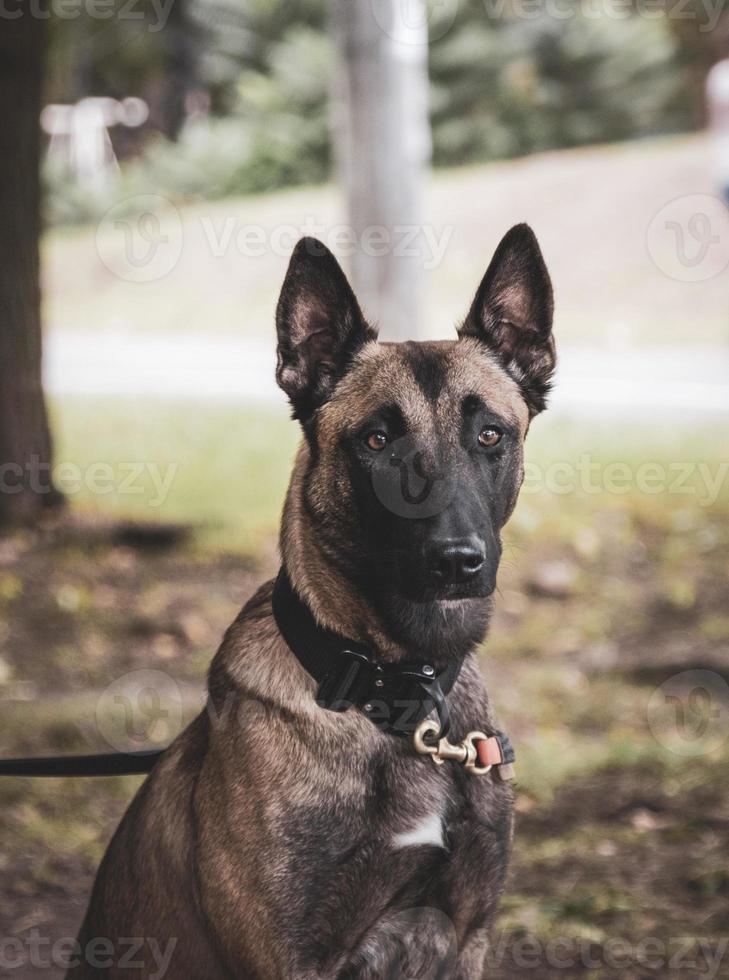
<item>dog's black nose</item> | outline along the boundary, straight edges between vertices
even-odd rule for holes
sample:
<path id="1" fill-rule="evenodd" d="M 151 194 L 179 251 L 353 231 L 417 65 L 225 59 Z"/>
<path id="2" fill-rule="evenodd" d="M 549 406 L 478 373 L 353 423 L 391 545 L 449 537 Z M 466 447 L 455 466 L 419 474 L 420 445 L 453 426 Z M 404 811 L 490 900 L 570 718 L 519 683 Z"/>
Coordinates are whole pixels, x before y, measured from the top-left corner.
<path id="1" fill-rule="evenodd" d="M 432 580 L 439 585 L 447 585 L 465 583 L 472 579 L 482 570 L 485 560 L 485 551 L 483 542 L 478 538 L 473 536 L 463 539 L 445 539 L 431 542 L 427 549 L 426 558 L 428 571 Z"/>

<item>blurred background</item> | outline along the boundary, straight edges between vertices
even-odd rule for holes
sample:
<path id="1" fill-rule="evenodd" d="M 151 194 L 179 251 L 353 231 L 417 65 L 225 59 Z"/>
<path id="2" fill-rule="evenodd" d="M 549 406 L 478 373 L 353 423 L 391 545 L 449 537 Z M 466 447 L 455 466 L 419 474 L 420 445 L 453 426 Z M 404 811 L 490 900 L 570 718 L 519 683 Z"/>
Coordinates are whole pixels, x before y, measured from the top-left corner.
<path id="1" fill-rule="evenodd" d="M 729 17 L 724 0 L 364 0 L 7 0 L 0 14 L 0 752 L 2 756 L 140 749 L 166 744 L 203 703 L 205 671 L 224 630 L 255 586 L 277 569 L 276 528 L 298 432 L 274 383 L 274 308 L 291 249 L 302 233 L 318 236 L 339 256 L 384 338 L 453 337 L 500 236 L 518 220 L 534 226 L 554 281 L 560 365 L 550 410 L 531 427 L 525 488 L 507 532 L 493 627 L 481 657 L 493 703 L 517 748 L 519 802 L 514 863 L 494 938 L 489 977 L 729 977 L 729 490 L 729 134 Z M 61 977 L 64 939 L 75 935 L 99 859 L 140 778 L 0 780 L 0 977 Z"/>

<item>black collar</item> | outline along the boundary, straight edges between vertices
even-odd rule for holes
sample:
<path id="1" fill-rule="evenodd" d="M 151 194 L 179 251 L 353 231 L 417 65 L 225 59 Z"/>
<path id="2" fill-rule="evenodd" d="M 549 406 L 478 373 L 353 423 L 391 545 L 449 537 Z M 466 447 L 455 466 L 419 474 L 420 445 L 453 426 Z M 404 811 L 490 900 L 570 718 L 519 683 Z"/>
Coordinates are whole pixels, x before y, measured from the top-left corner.
<path id="1" fill-rule="evenodd" d="M 272 598 L 273 612 L 278 628 L 289 647 L 307 672 L 318 682 L 317 703 L 329 710 L 340 712 L 356 705 L 380 730 L 399 735 L 411 735 L 421 720 L 435 710 L 441 724 L 441 738 L 449 731 L 449 714 L 446 699 L 459 674 L 463 661 L 459 660 L 438 674 L 430 664 L 399 663 L 393 664 L 378 662 L 367 647 L 323 627 L 317 623 L 309 607 L 294 590 L 286 570 L 282 567 L 276 580 Z"/>

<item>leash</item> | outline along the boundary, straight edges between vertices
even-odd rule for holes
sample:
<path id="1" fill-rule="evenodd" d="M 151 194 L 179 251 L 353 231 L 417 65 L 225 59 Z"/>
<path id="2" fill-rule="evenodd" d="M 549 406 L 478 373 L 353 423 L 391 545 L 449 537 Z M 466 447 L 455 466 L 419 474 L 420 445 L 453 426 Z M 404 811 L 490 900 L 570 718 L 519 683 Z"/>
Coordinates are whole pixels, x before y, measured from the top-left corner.
<path id="1" fill-rule="evenodd" d="M 472 731 L 458 744 L 449 742 L 450 718 L 446 697 L 456 683 L 464 660 L 455 661 L 439 672 L 428 663 L 386 663 L 378 661 L 366 646 L 318 625 L 309 607 L 293 588 L 286 569 L 282 566 L 275 583 L 272 598 L 273 614 L 279 630 L 288 646 L 304 668 L 318 683 L 317 704 L 336 713 L 355 707 L 382 731 L 396 736 L 411 738 L 416 754 L 430 757 L 437 766 L 449 761 L 460 763 L 472 775 L 484 775 L 491 772 L 502 781 L 513 779 L 515 754 L 508 737 L 501 731 Z M 69 777 L 91 777 L 148 774 L 166 750 L 150 752 L 115 753 L 59 757 L 21 758 L 0 760 L 0 776 Z M 429 718 L 434 712 L 438 721 Z"/>
<path id="2" fill-rule="evenodd" d="M 145 774 L 151 771 L 164 750 L 150 752 L 115 753 L 73 756 L 0 759 L 0 776 L 63 777 L 75 776 L 90 777 Z"/>

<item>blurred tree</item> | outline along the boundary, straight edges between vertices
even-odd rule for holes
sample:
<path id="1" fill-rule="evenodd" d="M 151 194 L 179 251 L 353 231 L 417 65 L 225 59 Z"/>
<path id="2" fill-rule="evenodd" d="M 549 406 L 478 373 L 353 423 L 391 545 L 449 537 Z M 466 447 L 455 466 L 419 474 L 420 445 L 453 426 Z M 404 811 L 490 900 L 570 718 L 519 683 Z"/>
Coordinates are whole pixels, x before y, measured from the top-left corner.
<path id="1" fill-rule="evenodd" d="M 680 17 L 671 16 L 670 0 L 664 0 L 666 17 L 677 43 L 682 71 L 685 78 L 687 94 L 693 117 L 692 121 L 695 126 L 705 125 L 707 121 L 704 86 L 710 69 L 715 62 L 729 55 L 729 5 L 725 0 L 709 3 L 704 0 L 684 0 Z"/>
<path id="2" fill-rule="evenodd" d="M 114 9 L 101 18 L 81 9 L 73 19 L 52 18 L 50 25 L 50 46 L 45 90 L 49 102 L 74 103 L 87 96 L 108 96 L 119 99 L 132 95 L 144 98 L 150 106 L 150 126 L 172 141 L 176 139 L 186 119 L 188 95 L 204 85 L 198 64 L 207 41 L 205 28 L 192 16 L 192 0 L 135 0 L 132 6 L 127 0 L 111 0 Z"/>
<path id="3" fill-rule="evenodd" d="M 3 222 L 0 251 L 0 523 L 32 522 L 46 505 L 59 503 L 60 497 L 52 488 L 50 470 L 52 452 L 41 378 L 41 336 L 39 262 L 40 207 L 39 167 L 40 159 L 40 123 L 44 44 L 44 21 L 24 8 L 18 8 L 19 17 L 3 21 L 0 39 L 0 212 Z"/>
<path id="4" fill-rule="evenodd" d="M 670 0 L 646 17 L 643 0 L 632 0 L 635 11 L 615 0 L 617 13 L 592 11 L 578 0 L 562 0 L 558 17 L 542 4 L 525 6 L 523 0 L 462 0 L 428 4 L 431 122 L 435 165 L 453 165 L 513 157 L 542 150 L 690 130 L 700 123 L 704 78 L 721 25 L 709 32 L 706 21 L 718 12 L 703 0 L 692 0 L 688 19 L 671 17 Z M 139 158 L 123 174 L 123 194 L 145 193 L 152 184 L 168 197 L 212 197 L 264 191 L 278 187 L 325 180 L 330 176 L 332 153 L 330 103 L 334 74 L 334 53 L 326 29 L 327 0 L 182 0 L 186 21 L 194 26 L 195 85 L 209 96 L 210 118 L 200 112 L 182 128 L 177 144 L 133 131 L 125 147 Z M 160 25 L 159 0 L 136 0 L 135 10 L 145 11 L 146 20 L 97 20 L 81 31 L 81 20 L 54 22 L 53 99 L 63 101 L 60 92 L 78 93 L 79 78 L 98 94 L 139 95 L 150 100 L 159 131 L 168 128 L 159 112 L 172 62 L 166 38 L 175 38 L 174 19 Z M 52 175 L 52 221 L 89 220 L 113 203 L 89 199 L 88 193 L 61 174 Z M 425 0 L 371 0 L 358 15 L 376 10 L 383 21 L 390 3 L 407 16 L 421 9 Z M 393 97 L 380 78 L 365 77 L 365 84 L 379 85 L 385 102 Z M 348 10 L 351 0 L 337 0 L 334 13 Z M 127 134 L 120 126 L 113 134 L 116 144 Z M 418 48 L 407 44 L 402 53 L 417 53 Z M 129 0 L 115 0 L 118 8 Z"/>
<path id="5" fill-rule="evenodd" d="M 466 0 L 451 28 L 436 39 L 431 48 L 432 112 L 435 162 L 450 165 L 485 159 L 512 157 L 542 150 L 641 137 L 662 132 L 681 131 L 691 127 L 691 97 L 681 65 L 681 53 L 666 18 L 592 16 L 575 0 L 571 8 L 563 3 L 563 17 L 555 19 L 547 9 L 522 17 L 506 8 L 500 17 L 488 18 L 480 1 Z"/>
<path id="6" fill-rule="evenodd" d="M 416 248 L 397 251 L 397 235 L 410 228 L 416 235 L 423 220 L 422 207 L 423 179 L 430 156 L 430 137 L 428 116 L 427 15 L 424 0 L 410 0 L 406 5 L 396 0 L 373 0 L 372 4 L 353 0 L 333 0 L 332 15 L 339 65 L 335 100 L 339 161 L 348 203 L 349 221 L 355 240 L 352 261 L 353 285 L 367 313 L 381 326 L 384 338 L 398 340 L 418 337 L 423 325 L 423 260 Z M 372 240 L 372 229 L 379 236 L 377 246 Z"/>
<path id="7" fill-rule="evenodd" d="M 104 17 L 92 16 L 81 7 L 75 18 L 52 17 L 48 22 L 49 32 L 44 91 L 47 102 L 73 103 L 87 96 L 106 96 L 121 98 L 130 95 L 142 97 L 149 91 L 159 88 L 169 62 L 163 40 L 168 20 L 177 4 L 177 0 L 170 7 L 167 2 L 153 7 L 150 0 L 137 0 L 131 5 L 128 0 L 114 0 L 113 8 Z"/>
<path id="8" fill-rule="evenodd" d="M 198 69 L 200 42 L 199 32 L 190 15 L 189 0 L 173 0 L 165 27 L 160 33 L 160 41 L 165 52 L 164 77 L 157 115 L 161 132 L 169 139 L 177 140 L 188 114 L 188 98 L 200 84 Z"/>

